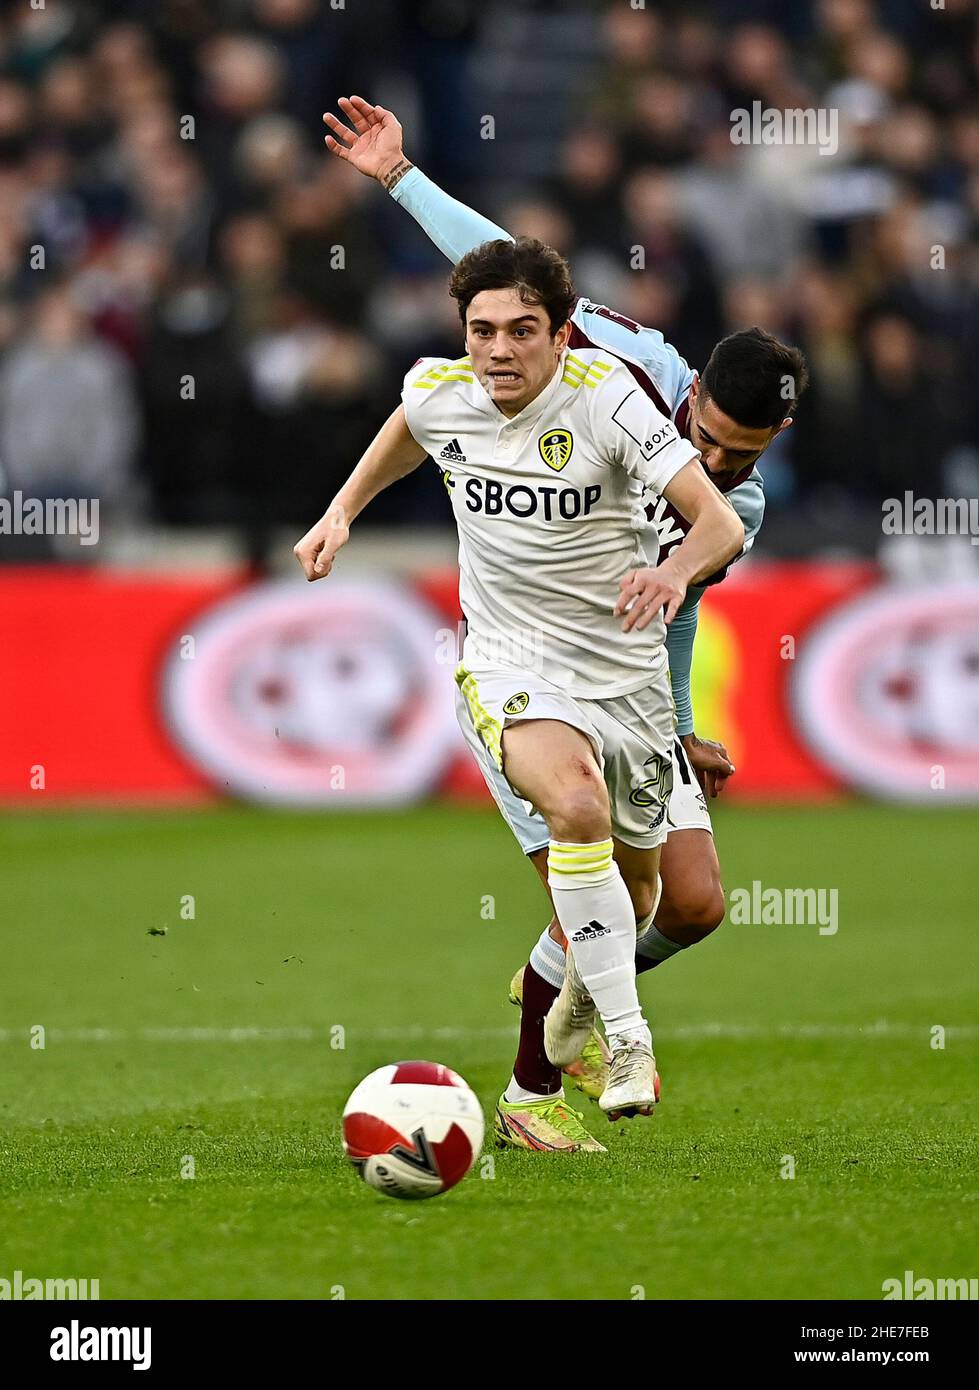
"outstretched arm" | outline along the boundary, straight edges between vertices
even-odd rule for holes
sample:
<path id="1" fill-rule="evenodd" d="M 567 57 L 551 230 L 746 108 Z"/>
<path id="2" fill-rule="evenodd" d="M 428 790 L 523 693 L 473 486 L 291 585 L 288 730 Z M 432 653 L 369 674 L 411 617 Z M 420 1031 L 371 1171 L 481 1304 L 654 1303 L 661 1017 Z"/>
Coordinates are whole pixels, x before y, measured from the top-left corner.
<path id="1" fill-rule="evenodd" d="M 408 428 L 403 405 L 399 405 L 378 433 L 321 518 L 293 548 L 308 581 L 325 577 L 330 573 L 336 553 L 347 541 L 351 524 L 376 495 L 396 481 L 414 471 L 426 457 L 426 452 L 413 438 Z"/>
<path id="2" fill-rule="evenodd" d="M 454 264 L 467 252 L 489 240 L 511 240 L 510 234 L 487 218 L 448 195 L 411 163 L 404 154 L 402 127 L 392 112 L 354 96 L 338 100 L 349 126 L 331 112 L 324 113 L 323 120 L 332 133 L 324 138 L 328 150 L 367 176 L 375 178 L 415 219 L 440 251 Z"/>
<path id="3" fill-rule="evenodd" d="M 333 133 L 325 137 L 328 149 L 367 176 L 375 178 L 415 219 L 432 242 L 454 265 L 469 251 L 489 240 L 513 239 L 508 231 L 446 193 L 416 168 L 404 154 L 402 128 L 393 113 L 355 96 L 339 100 L 339 106 L 349 125 L 330 111 L 322 119 Z M 687 394 L 695 373 L 658 330 L 647 328 L 611 308 L 581 300 L 576 311 L 576 321 L 592 342 L 638 365 L 646 373 L 669 414 L 673 414 Z"/>

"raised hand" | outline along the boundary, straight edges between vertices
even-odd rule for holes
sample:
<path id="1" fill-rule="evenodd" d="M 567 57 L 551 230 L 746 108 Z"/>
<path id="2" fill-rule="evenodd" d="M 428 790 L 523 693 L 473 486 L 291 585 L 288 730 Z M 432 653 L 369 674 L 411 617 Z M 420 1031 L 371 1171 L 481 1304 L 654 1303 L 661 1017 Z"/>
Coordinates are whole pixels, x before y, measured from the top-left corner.
<path id="1" fill-rule="evenodd" d="M 324 112 L 323 121 L 333 133 L 325 136 L 325 144 L 331 153 L 351 164 L 366 176 L 375 178 L 389 188 L 412 166 L 404 156 L 402 127 L 393 113 L 354 95 L 349 98 L 340 98 L 338 104 L 349 125 L 332 112 Z"/>

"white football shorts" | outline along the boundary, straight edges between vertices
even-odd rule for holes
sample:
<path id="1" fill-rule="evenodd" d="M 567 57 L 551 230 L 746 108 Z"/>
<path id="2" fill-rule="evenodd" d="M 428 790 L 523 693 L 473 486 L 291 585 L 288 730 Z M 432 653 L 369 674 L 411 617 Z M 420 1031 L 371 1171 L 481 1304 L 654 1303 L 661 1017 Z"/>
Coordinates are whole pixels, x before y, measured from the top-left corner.
<path id="1" fill-rule="evenodd" d="M 661 844 L 670 831 L 700 829 L 712 834 L 712 825 L 706 799 L 680 740 L 671 733 L 672 779 L 662 826 L 652 825 L 659 807 L 639 809 L 626 795 L 623 809 L 620 794 L 611 795 L 614 834 L 626 844 L 642 849 Z M 458 723 L 468 746 L 478 764 L 488 788 L 524 854 L 531 854 L 549 846 L 549 833 L 543 817 L 513 790 L 497 763 L 497 759 L 477 729 L 478 714 L 474 714 L 459 681 L 456 692 L 455 706 Z M 598 730 L 593 727 L 586 728 L 561 705 L 544 704 L 543 693 L 532 717 L 558 718 L 583 729 L 592 742 L 609 784 L 606 767 L 610 750 L 602 751 L 597 744 Z M 591 706 L 617 706 L 620 700 L 636 700 L 634 695 L 607 701 L 570 701 L 576 706 L 575 717 L 584 711 L 592 726 Z M 515 693 L 531 695 L 525 685 L 514 685 L 513 673 L 506 673 L 508 700 Z M 602 711 L 599 716 L 601 723 L 614 718 L 616 731 L 622 731 L 618 716 Z M 477 680 L 478 693 L 486 694 L 485 677 Z M 504 715 L 504 722 L 520 718 L 519 714 Z M 558 690 L 556 693 L 564 701 L 571 699 Z M 524 680 L 538 682 L 540 678 L 524 676 Z M 555 688 L 547 686 L 549 696 Z"/>
<path id="2" fill-rule="evenodd" d="M 535 673 L 504 668 L 474 673 L 461 665 L 456 672 L 457 689 L 456 710 L 462 732 L 482 771 L 490 791 L 525 854 L 547 846 L 550 837 L 542 816 L 510 786 L 503 771 L 501 741 L 505 726 L 522 720 L 556 719 L 582 731 L 591 742 L 609 792 L 612 833 L 625 844 L 638 849 L 654 848 L 664 843 L 668 830 L 668 808 L 674 783 L 674 708 L 667 681 L 656 682 L 636 692 L 599 701 L 571 696 Z"/>

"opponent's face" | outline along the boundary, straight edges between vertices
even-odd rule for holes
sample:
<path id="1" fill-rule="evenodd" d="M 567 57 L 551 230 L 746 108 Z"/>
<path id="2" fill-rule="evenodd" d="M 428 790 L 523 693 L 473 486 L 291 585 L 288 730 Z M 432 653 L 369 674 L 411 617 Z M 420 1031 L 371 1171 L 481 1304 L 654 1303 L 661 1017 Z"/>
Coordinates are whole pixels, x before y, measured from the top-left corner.
<path id="1" fill-rule="evenodd" d="M 514 288 L 480 291 L 467 307 L 466 344 L 476 376 L 503 414 L 512 417 L 533 400 L 551 380 L 570 333 L 570 323 L 565 324 L 552 336 L 548 314 L 541 306 L 524 303 Z"/>
<path id="2" fill-rule="evenodd" d="M 714 401 L 699 388 L 699 379 L 695 378 L 690 388 L 689 439 L 702 454 L 702 461 L 708 472 L 720 482 L 732 478 L 754 463 L 771 443 L 776 436 L 791 425 L 792 419 L 788 416 L 777 426 L 769 428 L 751 428 L 740 425 L 718 407 Z"/>

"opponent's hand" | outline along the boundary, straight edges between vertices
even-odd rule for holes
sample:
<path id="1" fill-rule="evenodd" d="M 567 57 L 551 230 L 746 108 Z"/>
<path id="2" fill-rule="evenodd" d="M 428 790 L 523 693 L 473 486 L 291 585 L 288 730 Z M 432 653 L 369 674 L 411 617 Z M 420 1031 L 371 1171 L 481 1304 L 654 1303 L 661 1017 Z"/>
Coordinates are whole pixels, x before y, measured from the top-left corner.
<path id="1" fill-rule="evenodd" d="M 392 112 L 368 102 L 358 96 L 340 98 L 338 104 L 351 126 L 345 125 L 333 112 L 325 112 L 322 119 L 334 134 L 325 136 L 325 144 L 331 153 L 351 164 L 361 172 L 382 182 L 400 163 L 405 162 L 402 127 Z"/>
<path id="2" fill-rule="evenodd" d="M 711 798 L 716 798 L 724 788 L 727 780 L 736 770 L 730 759 L 725 747 L 719 743 L 698 738 L 695 734 L 681 736 L 681 742 L 704 793 Z"/>
<path id="3" fill-rule="evenodd" d="M 643 630 L 665 608 L 665 623 L 670 623 L 684 600 L 686 593 L 686 583 L 675 574 L 667 561 L 660 566 L 632 571 L 620 581 L 620 595 L 613 610 L 615 616 L 626 615 L 621 629 L 626 632 L 632 629 Z"/>
<path id="4" fill-rule="evenodd" d="M 342 508 L 329 509 L 294 547 L 294 552 L 302 567 L 307 580 L 311 582 L 327 576 L 331 571 L 336 554 L 349 538 L 349 527 L 345 521 Z"/>

